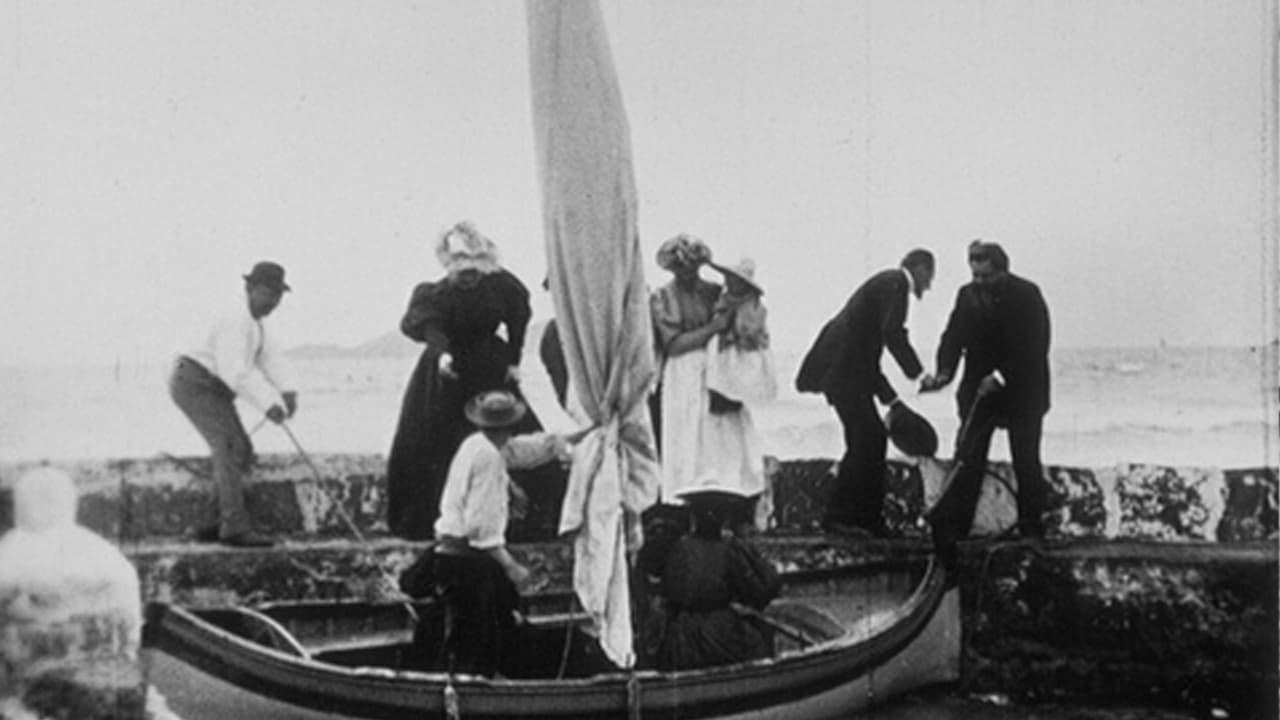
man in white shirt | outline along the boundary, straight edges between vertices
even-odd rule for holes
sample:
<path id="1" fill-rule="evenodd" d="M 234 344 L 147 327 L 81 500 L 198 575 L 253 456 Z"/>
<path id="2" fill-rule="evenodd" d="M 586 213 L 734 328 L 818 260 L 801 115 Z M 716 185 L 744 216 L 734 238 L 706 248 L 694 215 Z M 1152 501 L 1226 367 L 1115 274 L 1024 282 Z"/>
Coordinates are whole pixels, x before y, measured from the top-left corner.
<path id="1" fill-rule="evenodd" d="M 170 381 L 170 396 L 209 444 L 218 495 L 219 519 L 216 526 L 198 531 L 196 536 L 210 540 L 215 535 L 222 544 L 239 547 L 264 547 L 274 544 L 274 540 L 251 530 L 244 500 L 243 476 L 251 470 L 254 458 L 252 445 L 233 403 L 236 397 L 242 397 L 263 411 L 269 420 L 281 424 L 297 410 L 297 396 L 285 367 L 281 353 L 264 321 L 278 305 L 284 292 L 291 290 L 284 280 L 285 270 L 276 263 L 265 261 L 257 263 L 245 277 L 245 298 L 234 311 L 217 321 L 201 347 L 178 357 Z"/>

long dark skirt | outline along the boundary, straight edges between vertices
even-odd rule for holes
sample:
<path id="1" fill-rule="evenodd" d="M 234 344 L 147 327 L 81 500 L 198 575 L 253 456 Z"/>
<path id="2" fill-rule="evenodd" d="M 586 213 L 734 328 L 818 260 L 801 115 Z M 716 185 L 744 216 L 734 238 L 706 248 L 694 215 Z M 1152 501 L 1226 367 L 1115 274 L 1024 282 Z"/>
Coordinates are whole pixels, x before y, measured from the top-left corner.
<path id="1" fill-rule="evenodd" d="M 455 354 L 455 367 L 461 376 L 456 379 L 445 378 L 438 370 L 440 351 L 429 347 L 422 353 L 407 385 L 387 465 L 388 528 L 394 534 L 407 539 L 429 539 L 433 534 L 433 525 L 439 513 L 439 502 L 450 463 L 459 445 L 475 428 L 464 416 L 465 403 L 479 391 L 506 388 L 521 397 L 519 388 L 505 379 L 506 366 L 488 358 L 505 357 L 501 350 L 506 345 L 497 337 Z M 542 426 L 531 409 L 516 427 L 516 433 L 537 432 Z"/>
<path id="2" fill-rule="evenodd" d="M 506 665 L 517 653 L 518 634 L 514 613 L 518 606 L 518 593 L 498 563 L 482 552 L 464 555 L 433 553 L 426 558 L 431 568 L 431 596 L 438 602 L 437 611 L 422 617 L 415 633 L 411 665 L 415 668 L 492 676 L 505 671 Z"/>
<path id="3" fill-rule="evenodd" d="M 772 639 L 768 633 L 754 622 L 740 615 L 729 606 L 703 611 L 667 609 L 656 661 L 658 669 L 671 671 L 695 669 L 768 657 L 772 654 Z"/>

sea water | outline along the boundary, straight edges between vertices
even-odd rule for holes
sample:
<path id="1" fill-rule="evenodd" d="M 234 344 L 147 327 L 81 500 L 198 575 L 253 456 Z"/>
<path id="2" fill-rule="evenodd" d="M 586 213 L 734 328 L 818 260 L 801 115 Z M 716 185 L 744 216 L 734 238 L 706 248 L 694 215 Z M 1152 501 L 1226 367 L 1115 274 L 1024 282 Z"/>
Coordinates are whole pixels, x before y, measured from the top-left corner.
<path id="1" fill-rule="evenodd" d="M 1277 378 L 1266 376 L 1263 350 L 1244 347 L 1198 347 L 1190 348 L 1145 348 L 1055 349 L 1051 358 L 1053 407 L 1045 418 L 1042 454 L 1047 464 L 1099 466 L 1136 462 L 1181 466 L 1246 467 L 1274 464 L 1280 445 L 1274 401 Z M 196 455 L 208 452 L 201 439 L 167 396 L 168 358 L 142 363 L 83 366 L 0 367 L 0 461 L 141 458 L 162 454 Z M 381 355 L 303 352 L 292 358 L 301 402 L 290 427 L 309 453 L 385 453 L 390 446 L 405 387 L 417 357 L 403 352 Z M 792 380 L 799 353 L 777 353 L 780 392 L 777 400 L 751 409 L 767 454 L 783 459 L 837 457 L 842 453 L 841 425 L 821 396 L 794 392 Z M 883 367 L 906 403 L 928 418 L 939 432 L 942 456 L 948 456 L 958 425 L 953 385 L 937 393 L 919 395 L 887 357 Z M 555 404 L 549 383 L 535 356 L 524 361 L 522 386 L 535 410 L 549 429 L 570 429 L 575 423 Z M 288 435 L 272 425 L 259 426 L 262 411 L 241 403 L 241 413 L 258 452 L 297 452 Z M 1008 459 L 1007 443 L 999 433 L 992 445 L 992 458 Z"/>

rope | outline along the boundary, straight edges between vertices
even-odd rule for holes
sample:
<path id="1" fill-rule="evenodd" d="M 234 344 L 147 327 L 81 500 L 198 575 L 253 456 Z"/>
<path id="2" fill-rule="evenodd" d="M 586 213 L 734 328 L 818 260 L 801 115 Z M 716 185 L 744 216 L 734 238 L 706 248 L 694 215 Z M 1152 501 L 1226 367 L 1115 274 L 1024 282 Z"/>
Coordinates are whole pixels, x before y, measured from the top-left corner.
<path id="1" fill-rule="evenodd" d="M 629 720 L 641 720 L 641 701 L 640 684 L 635 669 L 629 668 L 626 688 L 627 692 L 628 716 Z"/>
<path id="2" fill-rule="evenodd" d="M 448 720 L 461 720 L 461 716 L 460 705 L 458 695 L 453 683 L 453 676 L 451 672 L 447 677 L 446 685 L 443 690 L 443 697 L 445 714 Z"/>
<path id="3" fill-rule="evenodd" d="M 323 477 L 318 468 L 309 455 L 303 448 L 289 425 L 285 422 L 277 423 L 285 432 L 293 444 L 297 452 L 313 473 L 319 490 L 327 496 L 340 517 L 358 542 L 365 546 L 366 550 L 372 553 L 374 549 L 370 541 L 365 537 L 340 501 L 332 497 L 325 485 Z M 398 582 L 382 563 L 377 563 L 378 571 L 391 589 L 398 589 Z M 401 598 L 399 601 L 407 612 L 413 624 L 417 624 L 420 618 L 410 599 Z"/>
<path id="4" fill-rule="evenodd" d="M 571 648 L 571 644 L 574 627 L 574 621 L 571 616 L 565 627 L 565 637 L 560 661 L 556 676 L 556 680 L 563 679 L 566 670 Z M 574 595 L 575 600 L 574 604 L 581 607 L 581 603 L 576 600 L 576 592 Z"/>

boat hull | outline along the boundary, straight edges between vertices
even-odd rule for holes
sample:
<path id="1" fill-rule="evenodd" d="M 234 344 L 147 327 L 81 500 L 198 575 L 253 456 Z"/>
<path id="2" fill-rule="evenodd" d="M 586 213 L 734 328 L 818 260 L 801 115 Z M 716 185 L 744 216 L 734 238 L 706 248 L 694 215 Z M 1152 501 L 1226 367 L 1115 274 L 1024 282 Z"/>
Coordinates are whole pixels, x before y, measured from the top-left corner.
<path id="1" fill-rule="evenodd" d="M 839 594 L 799 595 L 786 601 L 830 618 L 844 629 L 841 634 L 804 648 L 792 648 L 769 660 L 683 673 L 615 672 L 577 679 L 515 680 L 477 678 L 436 673 L 344 666 L 314 660 L 284 644 L 275 650 L 224 631 L 179 608 L 154 606 L 148 621 L 146 656 L 148 678 L 178 715 L 187 720 L 220 718 L 375 719 L 440 717 L 487 718 L 596 718 L 600 717 L 691 718 L 838 718 L 911 689 L 957 679 L 960 647 L 959 601 L 954 590 L 947 590 L 941 571 L 928 571 L 914 591 L 906 595 L 873 578 L 863 583 L 859 602 Z M 866 613 L 874 592 L 896 594 L 901 602 Z"/>

